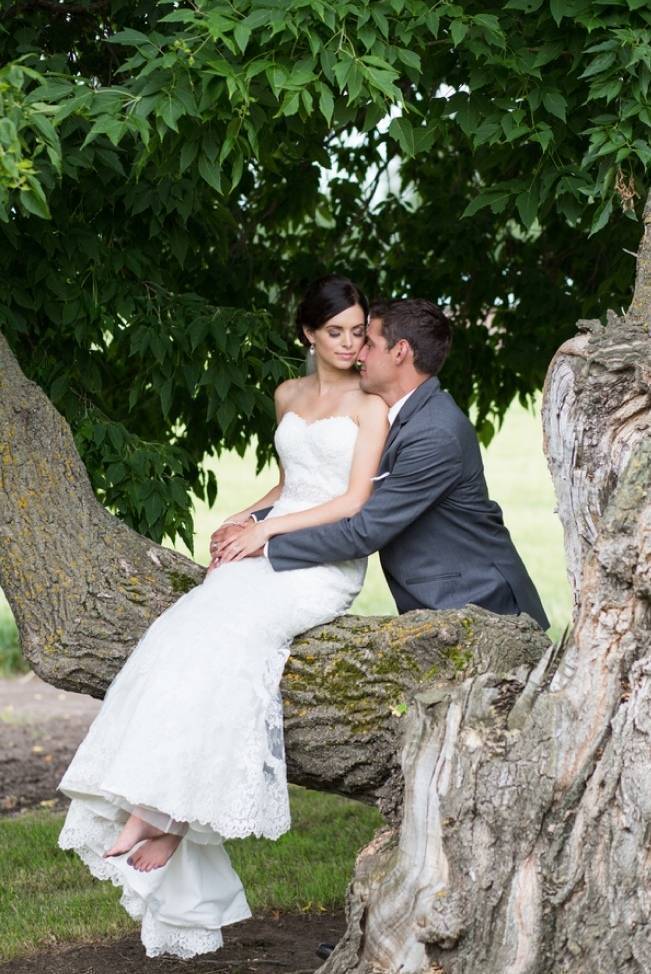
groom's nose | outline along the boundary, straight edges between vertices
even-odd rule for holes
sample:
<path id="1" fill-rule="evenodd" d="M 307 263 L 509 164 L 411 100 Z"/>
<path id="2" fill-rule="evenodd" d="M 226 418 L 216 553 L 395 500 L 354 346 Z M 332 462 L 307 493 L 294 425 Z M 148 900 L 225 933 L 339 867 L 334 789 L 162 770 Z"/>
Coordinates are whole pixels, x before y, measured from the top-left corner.
<path id="1" fill-rule="evenodd" d="M 368 353 L 368 347 L 365 343 L 361 348 L 358 354 L 358 361 L 363 362 L 365 361 Z"/>

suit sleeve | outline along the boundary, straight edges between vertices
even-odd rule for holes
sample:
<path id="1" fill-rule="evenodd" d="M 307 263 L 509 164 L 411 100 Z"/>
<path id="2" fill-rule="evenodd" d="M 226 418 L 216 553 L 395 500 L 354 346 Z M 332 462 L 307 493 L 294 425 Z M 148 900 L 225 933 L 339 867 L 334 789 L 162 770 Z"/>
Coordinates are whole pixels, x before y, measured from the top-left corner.
<path id="1" fill-rule="evenodd" d="M 269 507 L 255 511 L 250 515 L 254 522 L 258 522 L 264 520 L 272 509 L 273 508 Z"/>
<path id="2" fill-rule="evenodd" d="M 434 431 L 430 435 L 405 443 L 400 450 L 389 475 L 379 482 L 373 494 L 358 514 L 333 523 L 272 537 L 268 544 L 267 555 L 275 571 L 291 570 L 363 557 L 383 547 L 427 509 L 441 500 L 460 481 L 462 474 L 461 450 L 456 439 L 446 432 Z"/>

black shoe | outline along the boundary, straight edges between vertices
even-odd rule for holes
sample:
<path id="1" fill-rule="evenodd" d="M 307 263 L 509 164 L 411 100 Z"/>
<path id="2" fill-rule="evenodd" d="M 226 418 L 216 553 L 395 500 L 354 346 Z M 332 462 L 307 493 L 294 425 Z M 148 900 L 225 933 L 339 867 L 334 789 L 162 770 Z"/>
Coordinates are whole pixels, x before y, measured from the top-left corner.
<path id="1" fill-rule="evenodd" d="M 325 960 L 329 958 L 335 948 L 335 944 L 327 943 L 320 943 L 316 950 L 316 955 L 321 959 Z"/>

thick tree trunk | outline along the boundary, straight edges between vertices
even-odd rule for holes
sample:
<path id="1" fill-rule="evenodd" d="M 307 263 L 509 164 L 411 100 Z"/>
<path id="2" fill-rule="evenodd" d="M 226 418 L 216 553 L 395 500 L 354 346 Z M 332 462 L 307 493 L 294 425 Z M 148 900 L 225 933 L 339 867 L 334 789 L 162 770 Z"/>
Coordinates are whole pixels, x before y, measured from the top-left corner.
<path id="1" fill-rule="evenodd" d="M 414 612 L 398 619 L 345 618 L 296 639 L 283 682 L 288 763 L 291 780 L 378 803 L 389 823 L 360 855 L 348 895 L 348 929 L 322 974 L 613 974 L 651 971 L 651 883 L 647 842 L 651 820 L 651 657 L 648 650 L 651 625 L 651 356 L 648 331 L 651 288 L 651 210 L 648 206 L 635 295 L 627 316 L 579 324 L 579 335 L 560 349 L 550 367 L 545 392 L 546 447 L 555 482 L 575 597 L 574 630 L 565 648 L 555 648 L 528 618 L 498 617 L 473 607 L 451 613 Z M 14 609 L 27 655 L 38 673 L 54 684 L 101 694 L 148 622 L 202 574 L 190 561 L 136 536 L 97 505 L 66 426 L 40 391 L 22 376 L 6 344 L 0 339 L 0 422 L 2 449 L 0 582 Z"/>
<path id="2" fill-rule="evenodd" d="M 38 674 L 55 685 L 101 696 L 128 653 L 128 649 L 156 616 L 202 578 L 205 571 L 185 557 L 152 543 L 112 516 L 96 501 L 84 466 L 76 450 L 69 427 L 38 386 L 24 377 L 4 337 L 0 337 L 0 584 L 12 608 L 20 634 L 23 653 Z"/>
<path id="3" fill-rule="evenodd" d="M 651 968 L 651 880 L 648 843 L 651 823 L 651 383 L 651 206 L 647 204 L 635 294 L 628 314 L 621 318 L 609 311 L 606 322 L 579 322 L 579 335 L 561 348 L 548 369 L 544 407 L 546 449 L 556 488 L 575 600 L 574 631 L 563 653 L 550 649 L 528 673 L 483 668 L 456 683 L 417 689 L 410 701 L 403 746 L 404 811 L 401 822 L 383 832 L 360 854 L 348 897 L 349 930 L 321 974 L 481 974 L 648 974 Z"/>

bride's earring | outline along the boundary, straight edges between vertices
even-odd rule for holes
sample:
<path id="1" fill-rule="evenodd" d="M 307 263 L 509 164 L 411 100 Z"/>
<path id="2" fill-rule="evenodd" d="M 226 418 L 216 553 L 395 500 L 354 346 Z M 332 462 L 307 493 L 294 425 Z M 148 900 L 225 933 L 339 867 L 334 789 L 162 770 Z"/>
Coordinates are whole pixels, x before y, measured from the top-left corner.
<path id="1" fill-rule="evenodd" d="M 315 348 L 314 344 L 310 344 L 309 353 L 310 355 L 314 356 L 315 352 Z"/>

